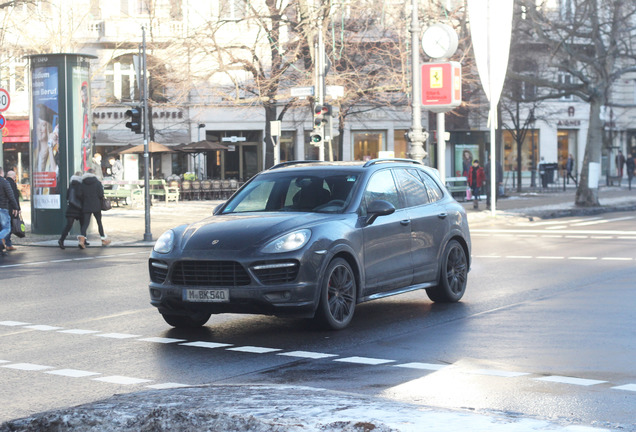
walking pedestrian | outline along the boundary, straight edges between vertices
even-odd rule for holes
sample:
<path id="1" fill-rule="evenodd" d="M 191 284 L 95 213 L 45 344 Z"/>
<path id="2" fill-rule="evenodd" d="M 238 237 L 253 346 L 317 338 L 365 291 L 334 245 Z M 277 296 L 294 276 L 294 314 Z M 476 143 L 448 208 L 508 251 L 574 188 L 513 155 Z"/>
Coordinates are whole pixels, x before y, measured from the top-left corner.
<path id="1" fill-rule="evenodd" d="M 636 163 L 632 154 L 633 153 L 628 153 L 628 156 L 626 160 L 626 164 L 627 174 L 628 180 L 629 190 L 631 190 L 631 186 L 632 180 L 635 174 L 636 174 L 635 169 L 636 171 Z"/>
<path id="2" fill-rule="evenodd" d="M 67 195 L 67 209 L 65 214 L 66 220 L 66 224 L 57 243 L 61 249 L 65 249 L 64 242 L 70 231 L 75 221 L 78 221 L 81 227 L 83 219 L 82 204 L 82 173 L 78 170 L 70 179 L 70 183 Z M 85 245 L 87 244 L 85 240 Z"/>
<path id="3" fill-rule="evenodd" d="M 7 172 L 6 179 L 10 186 L 12 190 L 15 200 L 17 204 L 17 209 L 11 205 L 9 209 L 12 214 L 14 209 L 18 212 L 15 218 L 19 217 L 21 210 L 19 199 L 20 198 L 20 194 L 17 187 L 16 180 L 16 175 L 15 171 L 11 170 Z M 12 245 L 11 237 L 11 229 L 5 238 L 5 246 L 7 251 L 12 251 L 17 249 Z M 11 220 L 15 217 L 11 216 Z"/>
<path id="4" fill-rule="evenodd" d="M 479 164 L 479 160 L 475 159 L 468 173 L 468 181 L 473 197 L 473 208 L 478 210 L 478 202 L 480 194 L 480 190 L 483 185 L 485 180 L 485 176 L 483 168 Z"/>
<path id="5" fill-rule="evenodd" d="M 105 234 L 102 223 L 101 204 L 104 194 L 102 184 L 96 175 L 94 169 L 90 168 L 82 177 L 81 196 L 82 194 L 82 216 L 81 233 L 78 239 L 78 247 L 85 250 L 86 244 L 86 239 L 88 226 L 90 222 L 91 215 L 95 217 L 97 224 L 102 246 L 108 246 L 111 242 Z"/>
<path id="6" fill-rule="evenodd" d="M 569 179 L 571 178 L 574 182 L 575 185 L 578 186 L 577 180 L 576 179 L 573 175 L 572 173 L 574 169 L 574 159 L 572 154 L 570 153 L 566 162 L 566 172 L 567 184 L 569 184 Z"/>
<path id="7" fill-rule="evenodd" d="M 619 150 L 617 155 L 615 158 L 616 165 L 617 169 L 617 175 L 619 178 L 619 187 L 620 185 L 620 181 L 623 175 L 623 171 L 626 161 L 625 157 L 622 152 L 623 151 Z"/>
<path id="8" fill-rule="evenodd" d="M 4 256 L 7 254 L 5 250 L 5 238 L 11 231 L 11 215 L 18 216 L 18 210 L 9 210 L 10 208 L 17 209 L 18 207 L 14 194 L 8 181 L 4 177 L 4 171 L 2 167 L 0 167 L 0 237 L 1 241 L 0 246 L 0 256 Z"/>

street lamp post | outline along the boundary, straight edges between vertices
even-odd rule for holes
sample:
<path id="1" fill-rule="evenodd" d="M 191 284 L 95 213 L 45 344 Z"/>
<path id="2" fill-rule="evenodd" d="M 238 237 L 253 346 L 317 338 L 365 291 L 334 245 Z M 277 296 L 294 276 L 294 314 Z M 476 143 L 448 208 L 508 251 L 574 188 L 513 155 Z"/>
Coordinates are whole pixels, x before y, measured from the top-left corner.
<path id="1" fill-rule="evenodd" d="M 412 90 L 411 94 L 412 102 L 412 124 L 411 129 L 407 134 L 407 138 L 410 144 L 409 149 L 409 157 L 415 160 L 421 161 L 428 155 L 424 149 L 424 144 L 429 134 L 422 129 L 421 112 L 421 100 L 422 96 L 421 92 L 420 61 L 419 47 L 420 43 L 418 39 L 420 31 L 418 16 L 418 0 L 412 0 L 411 45 L 411 68 Z"/>
<path id="2" fill-rule="evenodd" d="M 200 176 L 200 170 L 202 154 L 197 154 L 195 157 L 195 167 L 197 178 L 198 180 Z M 198 124 L 198 137 L 197 141 L 201 141 L 201 129 L 207 126 L 204 124 L 200 123 L 202 124 Z"/>

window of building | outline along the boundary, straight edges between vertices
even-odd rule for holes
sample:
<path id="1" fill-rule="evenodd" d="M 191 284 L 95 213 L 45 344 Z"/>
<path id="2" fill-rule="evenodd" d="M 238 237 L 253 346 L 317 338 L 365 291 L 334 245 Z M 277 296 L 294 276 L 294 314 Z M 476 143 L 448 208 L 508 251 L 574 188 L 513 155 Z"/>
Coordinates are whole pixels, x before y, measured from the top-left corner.
<path id="1" fill-rule="evenodd" d="M 409 149 L 408 142 L 405 135 L 409 131 L 405 130 L 394 130 L 394 154 L 396 158 L 407 158 Z"/>
<path id="2" fill-rule="evenodd" d="M 571 74 L 564 72 L 559 72 L 558 78 L 558 82 L 560 86 L 562 86 L 566 88 L 572 85 L 573 83 L 573 78 Z M 570 101 L 574 100 L 573 95 L 569 94 L 567 95 L 563 96 L 559 99 L 561 100 L 566 101 Z"/>
<path id="3" fill-rule="evenodd" d="M 291 161 L 296 159 L 295 147 L 296 131 L 282 131 L 282 135 L 279 137 L 280 153 L 280 162 Z"/>
<path id="4" fill-rule="evenodd" d="M 119 58 L 113 61 L 106 66 L 105 74 L 106 86 L 106 98 L 111 100 L 126 101 L 137 100 L 139 99 L 137 90 L 135 70 L 132 61 L 132 55 L 127 55 Z"/>
<path id="5" fill-rule="evenodd" d="M 558 161 L 559 167 L 564 169 L 569 155 L 571 153 L 575 155 L 577 147 L 577 130 L 567 129 L 560 129 L 557 131 L 558 151 Z"/>
<path id="6" fill-rule="evenodd" d="M 219 4 L 219 18 L 226 20 L 239 20 L 245 18 L 247 10 L 247 0 L 221 0 Z"/>
<path id="7" fill-rule="evenodd" d="M 93 19 L 97 19 L 101 17 L 100 0 L 90 0 L 90 15 L 91 15 Z"/>
<path id="8" fill-rule="evenodd" d="M 521 149 L 521 166 L 523 172 L 529 172 L 538 167 L 538 155 L 540 154 L 539 129 L 531 129 L 527 131 Z M 506 130 L 503 133 L 504 152 L 503 165 L 504 171 L 517 171 L 518 156 L 517 147 L 517 143 L 510 131 Z"/>
<path id="9" fill-rule="evenodd" d="M 182 20 L 183 18 L 183 5 L 182 7 L 183 0 L 170 0 L 170 18 L 174 20 Z"/>
<path id="10" fill-rule="evenodd" d="M 574 0 L 561 0 L 560 3 L 560 16 L 562 20 L 571 21 L 572 21 L 574 17 L 575 7 Z"/>
<path id="11" fill-rule="evenodd" d="M 372 131 L 360 131 L 352 133 L 353 137 L 353 160 L 363 160 L 365 161 L 378 158 L 379 152 L 386 150 L 386 132 Z"/>

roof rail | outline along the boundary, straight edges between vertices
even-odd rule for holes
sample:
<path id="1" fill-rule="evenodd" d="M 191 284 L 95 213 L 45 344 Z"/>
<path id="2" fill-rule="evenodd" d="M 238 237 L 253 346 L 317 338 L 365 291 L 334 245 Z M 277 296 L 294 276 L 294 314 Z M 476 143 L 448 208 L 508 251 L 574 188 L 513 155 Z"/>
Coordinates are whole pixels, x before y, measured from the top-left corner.
<path id="1" fill-rule="evenodd" d="M 365 168 L 379 163 L 394 162 L 398 162 L 411 163 L 416 164 L 423 165 L 423 163 L 419 161 L 411 159 L 399 158 L 382 158 L 380 159 L 374 159 L 367 162 L 362 166 Z"/>
<path id="2" fill-rule="evenodd" d="M 294 161 L 290 161 L 282 162 L 271 167 L 269 170 L 272 170 L 285 167 L 286 166 L 300 164 L 321 163 L 325 161 L 309 160 L 296 160 Z"/>

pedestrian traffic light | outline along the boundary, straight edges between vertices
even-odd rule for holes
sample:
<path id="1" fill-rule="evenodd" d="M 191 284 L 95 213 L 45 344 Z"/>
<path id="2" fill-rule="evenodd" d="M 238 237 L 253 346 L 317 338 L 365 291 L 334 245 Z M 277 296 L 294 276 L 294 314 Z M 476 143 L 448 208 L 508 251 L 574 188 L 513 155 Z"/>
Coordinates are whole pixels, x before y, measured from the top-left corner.
<path id="1" fill-rule="evenodd" d="M 310 135 L 310 144 L 314 146 L 320 146 L 323 142 L 323 138 L 322 127 L 316 127 Z"/>
<path id="2" fill-rule="evenodd" d="M 327 104 L 314 104 L 314 126 L 319 127 L 325 124 L 329 116 L 331 116 L 331 106 Z"/>
<path id="3" fill-rule="evenodd" d="M 130 122 L 126 122 L 125 126 L 135 133 L 139 134 L 143 133 L 142 128 L 142 115 L 143 111 L 140 106 L 131 107 L 131 108 L 125 112 L 125 117 L 130 118 Z"/>

